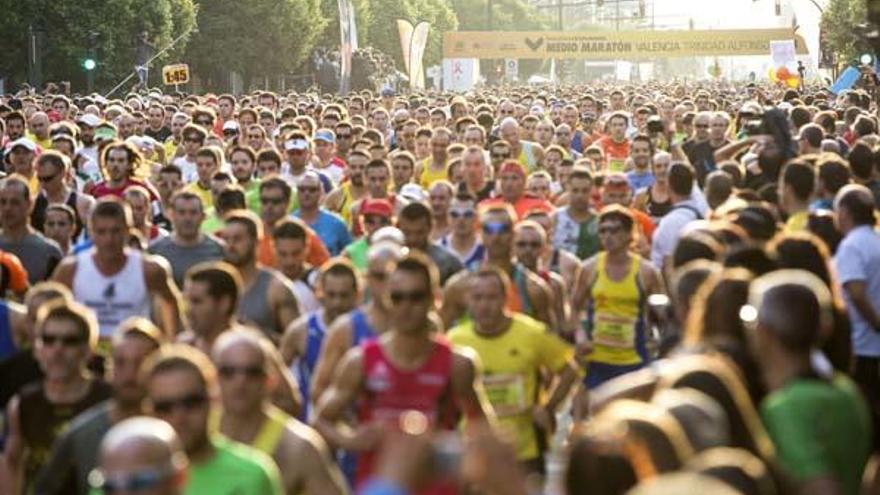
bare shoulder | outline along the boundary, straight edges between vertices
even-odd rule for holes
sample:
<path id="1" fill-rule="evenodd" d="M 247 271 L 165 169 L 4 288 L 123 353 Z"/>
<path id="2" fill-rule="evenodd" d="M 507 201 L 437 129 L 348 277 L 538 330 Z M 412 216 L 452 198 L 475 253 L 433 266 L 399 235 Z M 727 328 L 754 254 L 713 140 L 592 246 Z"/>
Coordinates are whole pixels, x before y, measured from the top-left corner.
<path id="1" fill-rule="evenodd" d="M 145 272 L 149 275 L 167 275 L 171 273 L 171 266 L 167 259 L 162 256 L 142 253 Z"/>
<path id="2" fill-rule="evenodd" d="M 62 260 L 55 269 L 52 276 L 54 280 L 66 285 L 72 286 L 77 266 L 77 257 L 74 255 L 69 255 L 62 259 Z"/>
<path id="3" fill-rule="evenodd" d="M 330 452 L 329 448 L 324 440 L 316 430 L 294 418 L 290 418 L 285 425 L 284 444 L 288 454 L 294 459 L 310 459 L 322 461 L 330 457 Z"/>

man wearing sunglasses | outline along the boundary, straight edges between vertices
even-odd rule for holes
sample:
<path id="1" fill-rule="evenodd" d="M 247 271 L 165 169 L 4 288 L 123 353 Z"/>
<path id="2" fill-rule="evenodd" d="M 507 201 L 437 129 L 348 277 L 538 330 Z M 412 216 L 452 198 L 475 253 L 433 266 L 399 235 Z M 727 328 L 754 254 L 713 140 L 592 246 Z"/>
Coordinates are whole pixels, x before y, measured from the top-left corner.
<path id="1" fill-rule="evenodd" d="M 151 415 L 170 424 L 174 429 L 190 462 L 186 485 L 186 493 L 254 495 L 281 495 L 283 491 L 278 470 L 271 458 L 257 450 L 214 433 L 208 424 L 213 407 L 212 398 L 217 396 L 217 369 L 204 353 L 183 344 L 171 344 L 152 356 L 143 366 L 142 373 L 147 392 L 146 409 Z"/>
<path id="2" fill-rule="evenodd" d="M 111 426 L 128 418 L 143 414 L 142 409 L 144 394 L 143 384 L 139 382 L 140 366 L 150 354 L 156 351 L 164 341 L 163 333 L 148 320 L 141 318 L 132 318 L 123 323 L 114 339 L 112 348 L 113 372 L 111 382 L 113 390 L 112 398 L 95 406 L 78 416 L 53 446 L 52 454 L 43 467 L 36 481 L 34 492 L 49 495 L 68 493 L 88 494 L 89 476 L 98 461 L 98 447 Z"/>
<path id="3" fill-rule="evenodd" d="M 200 126 L 196 124 L 186 124 L 181 133 L 181 141 L 183 152 L 171 162 L 180 168 L 183 174 L 185 183 L 190 183 L 198 179 L 196 154 L 205 144 L 207 137 L 207 132 Z"/>
<path id="4" fill-rule="evenodd" d="M 97 345 L 98 331 L 94 315 L 87 307 L 62 299 L 44 305 L 38 313 L 35 331 L 36 339 L 34 352 L 44 376 L 42 380 L 27 385 L 11 400 L 7 409 L 8 419 L 8 434 L 4 455 L 8 476 L 7 493 L 31 493 L 36 475 L 49 456 L 54 442 L 58 435 L 76 415 L 111 396 L 111 387 L 101 380 L 92 378 L 85 367 Z"/>
<path id="5" fill-rule="evenodd" d="M 277 380 L 270 367 L 271 353 L 277 353 L 273 345 L 258 333 L 247 329 L 226 333 L 219 338 L 214 347 L 213 359 L 217 367 L 223 407 L 223 412 L 219 419 L 219 431 L 229 438 L 250 446 L 273 458 L 280 470 L 282 483 L 286 494 L 302 493 L 328 495 L 341 494 L 346 492 L 342 475 L 332 458 L 324 441 L 314 430 L 271 405 L 270 392 Z"/>
<path id="6" fill-rule="evenodd" d="M 367 302 L 347 314 L 340 316 L 329 326 L 313 376 L 311 398 L 313 403 L 317 404 L 336 372 L 339 362 L 348 350 L 385 332 L 389 326 L 391 309 L 385 296 L 390 287 L 387 282 L 390 264 L 399 260 L 406 254 L 406 250 L 399 245 L 389 241 L 382 241 L 370 247 L 368 254 L 368 265 L 366 271 L 365 291 L 369 296 Z"/>
<path id="7" fill-rule="evenodd" d="M 89 473 L 89 484 L 95 493 L 113 494 L 120 493 L 128 493 L 174 495 L 183 495 L 186 489 L 188 461 L 176 433 L 166 422 L 153 418 L 140 416 L 123 421 L 110 430 L 100 445 L 100 466 Z"/>
<path id="8" fill-rule="evenodd" d="M 518 263 L 540 277 L 550 288 L 553 294 L 553 309 L 557 322 L 564 322 L 569 320 L 569 304 L 568 291 L 564 278 L 558 273 L 553 271 L 542 265 L 542 256 L 548 249 L 548 238 L 545 230 L 541 225 L 533 221 L 523 220 L 514 226 L 514 255 Z"/>
<path id="9" fill-rule="evenodd" d="M 515 283 L 506 297 L 508 310 L 524 313 L 542 322 L 552 329 L 557 329 L 552 290 L 541 278 L 514 260 L 513 230 L 516 214 L 511 206 L 506 204 L 500 204 L 481 208 L 480 219 L 481 238 L 485 248 L 484 264 L 495 266 L 507 274 Z M 466 312 L 470 286 L 470 273 L 466 272 L 454 276 L 444 288 L 442 302 L 439 314 L 446 328 L 451 328 Z"/>
<path id="10" fill-rule="evenodd" d="M 431 260 L 421 253 L 410 253 L 395 264 L 388 281 L 390 288 L 384 297 L 390 310 L 389 331 L 377 339 L 350 350 L 343 356 L 332 385 L 318 401 L 315 425 L 331 445 L 361 452 L 358 457 L 356 487 L 363 484 L 374 472 L 377 451 L 388 431 L 399 431 L 402 414 L 410 409 L 420 412 L 429 418 L 431 430 L 453 430 L 463 415 L 469 421 L 485 421 L 491 410 L 476 379 L 475 363 L 471 357 L 453 349 L 447 341 L 434 335 L 431 315 L 439 288 L 438 273 Z M 340 421 L 355 404 L 359 406 L 359 426 L 354 430 L 340 426 Z"/>
<path id="11" fill-rule="evenodd" d="M 323 190 L 320 179 L 317 173 L 313 171 L 307 171 L 300 180 L 297 189 L 297 196 L 299 200 L 299 208 L 293 211 L 293 216 L 302 219 L 320 238 L 332 256 L 338 256 L 353 240 L 343 219 L 320 205 L 323 194 Z"/>
<path id="12" fill-rule="evenodd" d="M 506 273 L 493 267 L 484 267 L 472 275 L 468 306 L 472 320 L 450 330 L 449 338 L 452 343 L 469 348 L 477 354 L 483 367 L 480 378 L 503 430 L 515 439 L 517 459 L 527 472 L 539 474 L 545 473 L 546 438 L 554 434 L 556 410 L 577 382 L 579 373 L 572 347 L 547 330 L 546 326 L 522 314 L 511 312 L 505 309 L 505 300 L 511 282 Z M 538 400 L 539 376 L 558 380 L 548 400 L 544 403 Z"/>
<path id="13" fill-rule="evenodd" d="M 586 336 L 594 350 L 589 356 L 589 366 L 585 385 L 592 389 L 615 377 L 640 369 L 651 361 L 647 348 L 647 300 L 649 295 L 666 293 L 658 271 L 648 261 L 632 251 L 635 222 L 628 209 L 619 205 L 612 205 L 604 208 L 599 215 L 599 233 L 604 251 L 587 260 L 582 266 L 573 290 L 571 319 L 569 325 L 570 331 L 580 336 L 581 315 L 589 308 L 589 324 Z"/>
<path id="14" fill-rule="evenodd" d="M 475 271 L 482 263 L 485 251 L 477 232 L 479 227 L 476 212 L 476 205 L 473 197 L 463 194 L 458 194 L 452 201 L 448 212 L 450 227 L 450 233 L 440 241 L 440 245 L 447 249 L 459 259 L 468 271 Z"/>
<path id="15" fill-rule="evenodd" d="M 88 219 L 88 215 L 94 203 L 94 199 L 88 195 L 79 193 L 67 185 L 68 174 L 71 167 L 70 158 L 52 149 L 43 153 L 36 161 L 36 175 L 41 187 L 41 192 L 37 195 L 31 217 L 32 227 L 42 231 L 45 220 L 46 210 L 50 204 L 65 204 L 71 207 L 77 214 L 75 237 L 79 235 Z"/>

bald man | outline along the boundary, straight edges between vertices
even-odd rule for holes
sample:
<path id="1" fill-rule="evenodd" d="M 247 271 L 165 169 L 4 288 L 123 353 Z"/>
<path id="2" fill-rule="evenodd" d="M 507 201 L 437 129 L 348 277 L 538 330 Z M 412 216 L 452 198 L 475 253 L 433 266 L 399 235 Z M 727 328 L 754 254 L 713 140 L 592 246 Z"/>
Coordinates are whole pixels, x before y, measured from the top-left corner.
<path id="1" fill-rule="evenodd" d="M 29 137 L 44 150 L 52 149 L 52 141 L 50 135 L 50 120 L 48 116 L 45 112 L 39 111 L 32 114 L 29 120 Z"/>
<path id="2" fill-rule="evenodd" d="M 126 493 L 130 491 L 145 495 L 179 495 L 184 494 L 187 476 L 188 461 L 177 435 L 172 427 L 162 420 L 146 417 L 135 417 L 120 422 L 108 432 L 101 445 L 99 468 L 94 471 L 89 480 L 92 488 L 107 493 Z"/>
<path id="3" fill-rule="evenodd" d="M 304 493 L 317 495 L 346 493 L 345 482 L 328 449 L 322 438 L 311 428 L 282 412 L 270 404 L 270 392 L 277 380 L 270 370 L 270 362 L 277 351 L 265 337 L 253 330 L 239 330 L 222 334 L 214 346 L 213 358 L 218 368 L 223 406 L 223 412 L 219 423 L 220 431 L 229 438 L 246 444 L 272 457 L 280 469 L 284 492 L 290 495 Z"/>

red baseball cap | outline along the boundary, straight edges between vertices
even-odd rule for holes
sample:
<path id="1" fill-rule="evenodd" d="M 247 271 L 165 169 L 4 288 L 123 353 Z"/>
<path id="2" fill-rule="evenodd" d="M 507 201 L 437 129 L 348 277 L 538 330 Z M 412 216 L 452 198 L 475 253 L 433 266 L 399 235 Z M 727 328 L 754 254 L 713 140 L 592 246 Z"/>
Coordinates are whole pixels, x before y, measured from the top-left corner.
<path id="1" fill-rule="evenodd" d="M 525 178 L 526 174 L 524 168 L 519 162 L 511 160 L 512 161 L 507 161 L 502 164 L 499 170 L 499 176 L 506 173 L 515 173 Z"/>
<path id="2" fill-rule="evenodd" d="M 365 199 L 361 206 L 361 214 L 364 215 L 370 215 L 368 214 L 379 215 L 388 218 L 393 217 L 393 209 L 390 203 L 384 199 Z"/>

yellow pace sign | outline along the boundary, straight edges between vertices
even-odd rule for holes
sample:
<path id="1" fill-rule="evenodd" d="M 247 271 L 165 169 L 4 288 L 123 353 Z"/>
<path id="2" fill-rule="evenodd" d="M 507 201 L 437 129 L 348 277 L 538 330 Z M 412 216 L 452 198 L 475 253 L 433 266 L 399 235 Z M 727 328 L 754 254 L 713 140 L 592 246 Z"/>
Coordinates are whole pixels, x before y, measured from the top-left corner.
<path id="1" fill-rule="evenodd" d="M 535 59 L 557 58 L 562 59 L 617 60 L 647 61 L 667 57 L 708 56 L 770 55 L 770 41 L 795 40 L 796 54 L 803 55 L 808 54 L 804 39 L 789 29 L 775 29 L 652 31 L 584 32 L 497 32 L 461 31 L 444 33 L 443 44 L 443 54 L 444 58 Z"/>
<path id="2" fill-rule="evenodd" d="M 179 64 L 165 65 L 162 70 L 164 84 L 168 85 L 185 84 L 189 82 L 190 78 L 190 74 L 188 64 Z"/>

